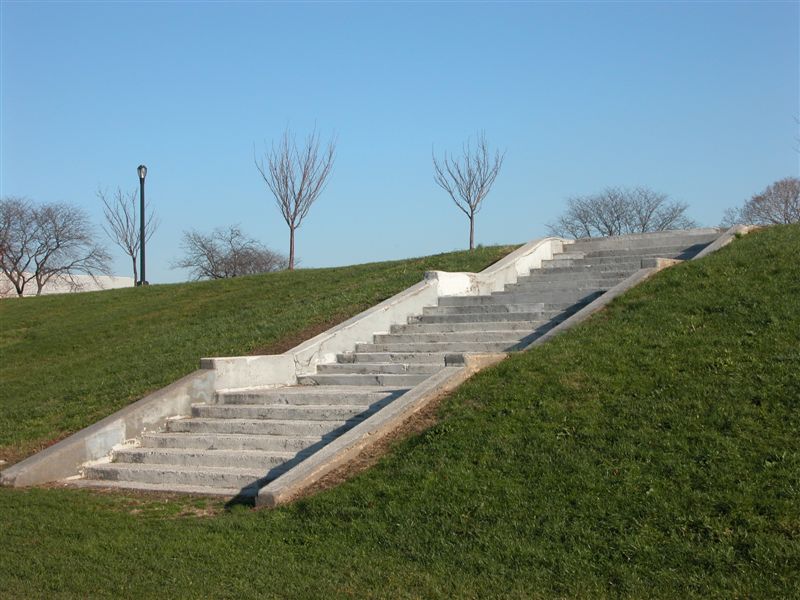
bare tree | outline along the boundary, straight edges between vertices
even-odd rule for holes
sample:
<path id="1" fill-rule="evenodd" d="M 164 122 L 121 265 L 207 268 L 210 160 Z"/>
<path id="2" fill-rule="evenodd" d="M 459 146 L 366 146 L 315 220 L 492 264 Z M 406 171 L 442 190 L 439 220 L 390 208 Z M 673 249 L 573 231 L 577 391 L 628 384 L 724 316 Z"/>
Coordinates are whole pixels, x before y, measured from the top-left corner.
<path id="1" fill-rule="evenodd" d="M 473 151 L 469 139 L 462 145 L 462 153 L 460 157 L 449 156 L 446 152 L 440 162 L 432 152 L 435 182 L 446 191 L 458 208 L 468 217 L 470 223 L 469 250 L 474 249 L 474 229 L 475 215 L 480 211 L 483 201 L 490 191 L 501 168 L 505 154 L 496 149 L 492 157 L 484 132 L 480 131 L 477 136 L 476 146 Z"/>
<path id="2" fill-rule="evenodd" d="M 237 225 L 216 229 L 210 234 L 204 234 L 193 230 L 184 232 L 182 246 L 185 253 L 182 259 L 173 264 L 173 268 L 184 268 L 190 270 L 194 279 L 218 279 L 283 270 L 289 265 L 286 257 L 270 250 L 257 241 L 246 236 Z"/>
<path id="3" fill-rule="evenodd" d="M 103 211 L 105 219 L 103 229 L 107 236 L 127 254 L 132 260 L 134 282 L 138 282 L 138 270 L 137 259 L 139 255 L 140 241 L 140 225 L 138 219 L 138 198 L 136 189 L 126 194 L 118 187 L 116 191 L 111 197 L 107 191 L 98 188 L 96 194 L 103 204 Z M 151 209 L 145 220 L 145 241 L 149 240 L 158 227 L 159 223 Z"/>
<path id="4" fill-rule="evenodd" d="M 316 129 L 309 134 L 302 145 L 298 146 L 294 134 L 287 128 L 278 144 L 273 143 L 270 150 L 259 160 L 254 153 L 254 162 L 262 178 L 273 195 L 280 211 L 289 228 L 290 234 L 288 268 L 293 271 L 295 264 L 295 232 L 325 187 L 333 167 L 335 156 L 335 138 L 331 138 L 324 150 L 320 149 L 320 139 Z"/>
<path id="5" fill-rule="evenodd" d="M 0 201 L 0 248 L 0 269 L 13 284 L 18 296 L 22 296 L 25 288 L 29 282 L 34 281 L 39 296 L 47 283 L 55 278 L 79 287 L 74 275 L 81 274 L 93 275 L 109 273 L 108 263 L 111 256 L 94 240 L 94 233 L 88 218 L 81 209 L 62 203 L 35 206 L 25 199 L 6 198 Z"/>
<path id="6" fill-rule="evenodd" d="M 0 268 L 2 272 L 14 286 L 17 295 L 21 297 L 28 282 L 34 279 L 34 274 L 31 268 L 33 261 L 33 252 L 37 230 L 32 205 L 27 199 L 12 197 L 0 199 Z"/>
<path id="7" fill-rule="evenodd" d="M 684 203 L 670 201 L 668 196 L 645 187 L 628 188 L 610 187 L 597 194 L 573 197 L 567 200 L 567 211 L 548 227 L 552 235 L 575 238 L 620 235 L 689 228 L 695 227 L 696 223 L 685 215 L 688 205 Z"/>
<path id="8" fill-rule="evenodd" d="M 788 177 L 772 183 L 760 193 L 753 196 L 739 209 L 727 209 L 723 222 L 727 224 L 740 223 L 766 225 L 795 223 L 800 222 L 800 178 L 794 177 Z"/>

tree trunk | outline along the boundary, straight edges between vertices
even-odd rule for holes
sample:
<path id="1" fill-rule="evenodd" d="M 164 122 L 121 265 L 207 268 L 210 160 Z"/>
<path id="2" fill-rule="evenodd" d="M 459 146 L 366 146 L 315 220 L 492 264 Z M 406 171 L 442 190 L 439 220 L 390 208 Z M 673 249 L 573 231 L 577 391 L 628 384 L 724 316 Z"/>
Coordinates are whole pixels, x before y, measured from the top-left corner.
<path id="1" fill-rule="evenodd" d="M 131 256 L 132 260 L 133 268 L 134 281 L 134 285 L 138 284 L 138 273 L 136 256 L 135 254 Z"/>
<path id="2" fill-rule="evenodd" d="M 470 230 L 469 249 L 472 250 L 474 249 L 474 217 L 475 219 L 474 213 L 470 215 Z"/>
<path id="3" fill-rule="evenodd" d="M 295 249 L 294 251 L 295 243 L 295 228 L 290 225 L 290 242 L 289 261 L 288 270 L 293 271 L 294 267 Z"/>

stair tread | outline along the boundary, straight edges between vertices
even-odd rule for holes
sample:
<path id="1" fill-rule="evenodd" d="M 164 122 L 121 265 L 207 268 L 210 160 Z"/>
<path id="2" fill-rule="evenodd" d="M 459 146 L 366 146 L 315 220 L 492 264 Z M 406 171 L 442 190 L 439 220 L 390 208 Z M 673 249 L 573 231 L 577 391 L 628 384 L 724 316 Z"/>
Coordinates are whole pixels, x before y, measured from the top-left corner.
<path id="1" fill-rule="evenodd" d="M 266 422 L 273 424 L 280 425 L 284 424 L 289 425 L 293 425 L 310 423 L 343 424 L 347 422 L 343 420 L 314 421 L 303 419 L 249 419 L 218 417 L 190 417 L 183 419 L 171 421 L 173 422 L 180 422 L 211 423 L 228 422 L 245 423 L 262 424 Z M 178 434 L 183 432 L 174 432 Z M 248 435 L 246 434 L 238 434 L 241 435 Z"/>
<path id="2" fill-rule="evenodd" d="M 157 483 L 150 483 L 131 481 L 82 479 L 66 482 L 71 487 L 108 489 L 120 489 L 151 492 L 176 493 L 199 495 L 234 497 L 238 496 L 253 497 L 257 494 L 257 488 L 234 488 L 218 487 L 183 484 Z"/>
<path id="3" fill-rule="evenodd" d="M 238 475 L 251 476 L 258 478 L 265 476 L 265 469 L 234 467 L 221 467 L 190 465 L 181 465 L 150 463 L 116 463 L 110 462 L 105 463 L 89 465 L 88 469 L 103 470 L 134 471 L 140 470 L 143 471 L 170 471 L 191 473 L 192 472 L 202 472 L 224 474 L 228 473 Z M 273 466 L 266 470 L 274 470 Z"/>
<path id="4" fill-rule="evenodd" d="M 331 394 L 354 393 L 361 395 L 380 393 L 390 393 L 400 391 L 407 391 L 411 388 L 407 386 L 399 386 L 395 385 L 383 386 L 378 385 L 372 386 L 362 386 L 340 385 L 332 384 L 334 385 L 314 386 L 315 392 L 329 393 Z M 268 394 L 272 392 L 277 393 L 301 394 L 309 392 L 309 386 L 301 385 L 293 386 L 265 387 L 229 388 L 221 389 L 217 391 L 217 395 L 232 394 L 249 394 L 263 392 Z"/>
<path id="5" fill-rule="evenodd" d="M 299 452 L 251 450 L 211 449 L 183 448 L 162 448 L 140 447 L 132 447 L 128 448 L 121 448 L 115 451 L 116 454 L 124 453 L 131 454 L 163 454 L 167 455 L 196 454 L 213 453 L 219 455 L 244 456 L 263 456 L 268 457 L 291 458 L 297 455 Z"/>
<path id="6" fill-rule="evenodd" d="M 215 409 L 221 407 L 229 411 L 252 409 L 264 410 L 275 409 L 284 411 L 288 410 L 307 411 L 336 409 L 345 410 L 359 409 L 364 410 L 368 408 L 368 405 L 360 404 L 309 404 L 295 405 L 282 403 L 268 404 L 247 404 L 243 403 L 235 404 L 215 404 L 199 403 L 191 405 L 194 407 L 209 407 Z"/>
<path id="7" fill-rule="evenodd" d="M 266 438 L 273 439 L 277 441 L 288 440 L 319 441 L 322 437 L 318 436 L 291 436 L 271 434 L 242 434 L 220 433 L 168 432 L 159 432 L 157 433 L 151 433 L 143 434 L 142 438 L 169 438 L 178 436 L 185 438 L 198 438 L 217 437 L 225 439 L 238 440 L 242 440 L 256 438 Z"/>

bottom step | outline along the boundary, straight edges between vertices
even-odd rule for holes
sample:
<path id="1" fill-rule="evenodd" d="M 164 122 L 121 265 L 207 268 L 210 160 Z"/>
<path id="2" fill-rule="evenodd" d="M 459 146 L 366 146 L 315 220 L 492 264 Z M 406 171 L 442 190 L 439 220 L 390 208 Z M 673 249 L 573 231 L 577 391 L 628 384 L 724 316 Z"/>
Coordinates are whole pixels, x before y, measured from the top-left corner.
<path id="1" fill-rule="evenodd" d="M 263 485 L 276 478 L 292 466 L 287 463 L 268 469 L 253 469 L 214 467 L 191 467 L 156 464 L 107 463 L 85 467 L 84 474 L 87 480 L 94 480 L 173 485 L 186 485 L 200 487 L 240 489 Z"/>
<path id="2" fill-rule="evenodd" d="M 143 482 L 76 479 L 64 482 L 68 487 L 128 490 L 147 492 L 170 493 L 176 493 L 207 496 L 221 496 L 229 498 L 239 497 L 250 498 L 255 498 L 258 492 L 258 487 L 244 488 L 245 489 L 234 488 L 199 486 L 178 484 L 147 483 Z"/>

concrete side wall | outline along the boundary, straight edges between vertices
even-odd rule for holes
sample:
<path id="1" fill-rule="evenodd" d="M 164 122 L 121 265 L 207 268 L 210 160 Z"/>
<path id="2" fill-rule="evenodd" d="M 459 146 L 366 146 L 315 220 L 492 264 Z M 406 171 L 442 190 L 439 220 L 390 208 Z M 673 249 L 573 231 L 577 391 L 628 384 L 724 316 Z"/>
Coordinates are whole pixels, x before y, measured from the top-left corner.
<path id="1" fill-rule="evenodd" d="M 42 451 L 0 472 L 0 484 L 18 487 L 43 483 L 77 475 L 80 466 L 87 462 L 107 457 L 114 447 L 137 437 L 146 432 L 162 430 L 170 417 L 187 416 L 191 413 L 191 404 L 195 402 L 212 401 L 214 394 L 213 371 L 199 370 L 153 393 Z"/>
<path id="2" fill-rule="evenodd" d="M 551 259 L 553 255 L 562 251 L 563 246 L 572 242 L 558 238 L 551 237 L 532 241 L 526 244 L 483 271 L 479 273 L 433 271 L 426 274 L 426 279 L 435 279 L 438 283 L 438 297 L 457 296 L 486 295 L 496 291 L 502 291 L 506 285 L 516 283 L 518 278 L 528 274 L 531 270 L 540 268 L 542 261 Z"/>

